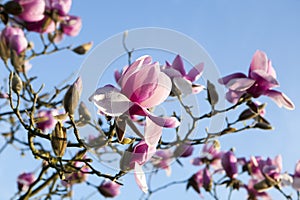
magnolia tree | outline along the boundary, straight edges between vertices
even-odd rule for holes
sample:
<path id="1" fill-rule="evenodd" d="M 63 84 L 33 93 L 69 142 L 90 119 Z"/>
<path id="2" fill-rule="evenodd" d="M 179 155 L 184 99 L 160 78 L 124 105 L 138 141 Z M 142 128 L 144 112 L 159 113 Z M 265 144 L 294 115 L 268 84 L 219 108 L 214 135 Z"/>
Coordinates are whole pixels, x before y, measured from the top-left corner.
<path id="1" fill-rule="evenodd" d="M 264 118 L 266 104 L 258 102 L 257 98 L 264 95 L 271 99 L 280 107 L 293 110 L 295 105 L 285 94 L 273 89 L 279 86 L 274 68 L 265 52 L 258 50 L 254 53 L 248 73 L 235 73 L 222 77 L 216 77 L 217 82 L 202 75 L 210 66 L 199 58 L 199 63 L 188 69 L 186 62 L 178 53 L 170 60 L 160 63 L 152 59 L 151 55 L 145 55 L 133 60 L 136 51 L 128 49 L 126 44 L 127 32 L 123 34 L 123 39 L 120 43 L 129 60 L 110 74 L 116 79 L 109 84 L 99 87 L 87 95 L 81 95 L 85 81 L 80 75 L 72 82 L 47 92 L 43 85 L 35 84 L 37 77 L 30 76 L 31 61 L 50 54 L 59 53 L 63 50 L 70 50 L 77 54 L 85 54 L 92 46 L 91 42 L 76 46 L 60 46 L 65 36 L 77 36 L 82 26 L 80 17 L 70 15 L 71 0 L 15 0 L 5 2 L 0 5 L 0 13 L 2 24 L 0 39 L 0 54 L 2 61 L 2 74 L 6 74 L 5 84 L 0 93 L 1 103 L 0 117 L 2 126 L 9 130 L 1 133 L 1 139 L 4 144 L 0 150 L 3 155 L 6 146 L 13 145 L 17 151 L 28 152 L 32 155 L 28 159 L 38 160 L 40 168 L 20 170 L 16 183 L 16 193 L 12 195 L 12 199 L 43 199 L 70 198 L 78 192 L 73 185 L 92 188 L 108 199 L 118 196 L 128 173 L 134 172 L 137 190 L 141 190 L 144 194 L 141 198 L 150 199 L 152 194 L 162 192 L 166 188 L 176 184 L 181 184 L 183 189 L 191 189 L 201 197 L 206 193 L 213 199 L 223 199 L 219 193 L 220 189 L 229 191 L 229 197 L 233 191 L 245 191 L 248 199 L 271 199 L 269 191 L 278 189 L 278 194 L 287 199 L 300 198 L 300 160 L 295 165 L 295 171 L 283 173 L 281 156 L 266 158 L 260 156 L 244 157 L 239 156 L 238 149 L 222 149 L 218 138 L 234 133 L 255 129 L 270 130 L 273 126 Z M 174 180 L 162 186 L 152 187 L 150 178 L 156 175 L 159 169 L 165 170 L 168 176 L 172 176 L 171 171 L 171 163 L 183 166 L 196 165 L 199 171 L 186 174 L 185 180 Z M 209 123 L 214 117 L 234 112 L 233 118 L 225 117 L 224 123 L 220 123 L 217 131 L 202 130 L 203 134 L 194 134 L 202 121 Z M 207 112 L 196 112 L 195 107 L 200 104 L 207 106 Z M 229 107 L 219 108 L 219 103 L 224 100 L 232 103 Z M 221 95 L 218 88 L 225 86 L 228 90 L 225 96 Z M 114 171 L 101 167 L 98 163 L 105 163 L 113 167 Z M 40 40 L 29 41 L 28 35 L 39 35 Z M 197 99 L 196 104 L 186 100 L 191 96 Z M 34 43 L 42 43 L 42 49 L 35 47 Z M 89 137 L 82 136 L 87 129 Z M 164 105 L 164 112 L 157 112 Z M 96 109 L 96 115 L 91 114 Z"/>

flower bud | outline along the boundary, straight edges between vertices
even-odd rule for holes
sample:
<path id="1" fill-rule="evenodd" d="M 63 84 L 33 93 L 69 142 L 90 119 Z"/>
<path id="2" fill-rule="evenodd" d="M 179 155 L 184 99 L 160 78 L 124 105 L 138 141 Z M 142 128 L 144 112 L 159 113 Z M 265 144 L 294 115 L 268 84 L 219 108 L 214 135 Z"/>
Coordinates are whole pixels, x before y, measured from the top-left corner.
<path id="1" fill-rule="evenodd" d="M 102 182 L 98 188 L 98 190 L 103 196 L 107 198 L 111 198 L 115 197 L 120 194 L 120 185 L 114 182 L 107 180 L 106 180 Z"/>
<path id="2" fill-rule="evenodd" d="M 237 159 L 232 151 L 227 151 L 223 156 L 221 160 L 222 167 L 223 167 L 225 171 L 227 176 L 232 179 L 236 178 L 238 174 L 237 161 Z"/>
<path id="3" fill-rule="evenodd" d="M 19 18 L 27 22 L 33 22 L 41 20 L 44 16 L 45 6 L 45 1 L 43 0 L 13 0 L 21 5 L 22 9 L 22 13 L 18 15 Z"/>
<path id="4" fill-rule="evenodd" d="M 212 179 L 210 171 L 206 168 L 203 170 L 203 187 L 206 191 L 210 192 L 208 191 L 211 191 L 212 187 Z"/>
<path id="5" fill-rule="evenodd" d="M 261 122 L 257 122 L 254 126 L 254 128 L 257 128 L 265 130 L 271 130 L 274 128 L 269 124 Z"/>
<path id="6" fill-rule="evenodd" d="M 36 22 L 27 22 L 26 25 L 26 29 L 29 31 L 31 31 L 39 33 L 47 33 L 54 32 L 56 28 L 55 25 L 54 21 L 48 16 L 45 16 L 44 18 Z"/>
<path id="7" fill-rule="evenodd" d="M 71 36 L 75 36 L 78 35 L 80 31 L 82 26 L 82 22 L 80 17 L 74 16 L 66 16 L 65 22 L 64 20 L 61 24 L 61 27 L 64 34 Z"/>
<path id="8" fill-rule="evenodd" d="M 12 72 L 10 76 L 12 76 L 12 84 L 11 82 L 12 86 L 12 90 L 17 94 L 20 94 L 21 91 L 23 86 L 22 81 L 18 74 L 13 72 Z"/>
<path id="9" fill-rule="evenodd" d="M 17 186 L 19 191 L 27 191 L 29 187 L 35 180 L 34 174 L 32 173 L 23 173 L 19 175 L 17 179 Z"/>
<path id="10" fill-rule="evenodd" d="M 80 77 L 78 77 L 76 81 L 70 86 L 64 97 L 63 101 L 63 105 L 65 110 L 68 114 L 73 115 L 77 106 L 81 95 L 82 89 L 82 81 Z"/>
<path id="11" fill-rule="evenodd" d="M 219 99 L 218 94 L 214 85 L 215 84 L 212 84 L 208 79 L 207 84 L 207 94 L 208 100 L 211 105 L 211 106 L 215 106 L 217 103 Z"/>
<path id="12" fill-rule="evenodd" d="M 88 52 L 91 48 L 93 44 L 93 42 L 90 42 L 86 43 L 74 48 L 73 50 L 72 48 L 72 51 L 80 55 L 82 55 Z"/>
<path id="13" fill-rule="evenodd" d="M 84 102 L 81 102 L 79 105 L 79 110 L 78 108 L 79 116 L 80 120 L 87 122 L 91 120 L 91 115 L 89 111 Z"/>
<path id="14" fill-rule="evenodd" d="M 61 157 L 64 155 L 67 145 L 67 141 L 66 128 L 63 127 L 61 123 L 62 122 L 57 122 L 53 131 L 52 130 L 51 141 L 52 148 L 54 152 L 57 157 Z"/>

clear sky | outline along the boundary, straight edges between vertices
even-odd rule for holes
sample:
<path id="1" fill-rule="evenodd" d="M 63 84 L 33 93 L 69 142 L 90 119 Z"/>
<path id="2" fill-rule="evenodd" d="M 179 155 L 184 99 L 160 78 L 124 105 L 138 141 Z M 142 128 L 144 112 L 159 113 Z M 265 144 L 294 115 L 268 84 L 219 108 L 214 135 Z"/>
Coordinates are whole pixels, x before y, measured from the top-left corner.
<path id="1" fill-rule="evenodd" d="M 146 27 L 159 27 L 172 29 L 183 33 L 194 39 L 205 48 L 218 67 L 221 74 L 226 75 L 230 73 L 239 71 L 247 73 L 252 56 L 257 49 L 265 51 L 271 60 L 276 71 L 281 85 L 279 89 L 289 96 L 297 106 L 293 112 L 278 108 L 272 101 L 266 98 L 259 98 L 260 102 L 268 102 L 266 118 L 276 127 L 274 131 L 248 131 L 238 134 L 224 137 L 220 140 L 224 150 L 235 147 L 237 156 L 263 155 L 273 157 L 278 154 L 282 154 L 284 170 L 293 172 L 296 161 L 300 159 L 299 133 L 300 112 L 299 108 L 300 96 L 298 90 L 300 69 L 300 0 L 294 0 L 283 1 L 277 0 L 233 0 L 229 1 L 221 0 L 193 0 L 188 1 L 184 0 L 163 1 L 159 0 L 145 1 L 134 0 L 130 1 L 119 1 L 115 0 L 105 1 L 79 1 L 74 0 L 71 13 L 83 17 L 83 28 L 80 35 L 76 38 L 66 38 L 65 43 L 72 41 L 77 44 L 93 40 L 95 46 L 113 35 L 130 29 Z M 51 82 L 59 82 L 71 72 L 78 70 L 84 58 L 67 52 L 37 61 L 33 61 L 33 68 L 31 73 L 40 75 L 41 79 Z M 33 169 L 32 164 L 28 163 L 23 166 L 18 166 L 24 159 L 17 155 L 9 148 L 4 152 L 10 155 L 9 161 L 5 155 L 0 155 L 0 163 L 8 162 L 9 166 L 3 164 L 0 168 L 0 183 L 3 199 L 8 199 L 16 189 L 14 176 L 19 172 Z M 185 185 L 171 187 L 164 192 L 158 193 L 153 199 L 171 198 L 176 199 L 197 199 L 197 194 L 192 191 L 185 192 Z M 115 199 L 136 199 L 141 195 L 130 175 L 125 182 L 126 187 L 121 190 L 122 195 Z M 189 176 L 197 170 L 196 168 L 183 169 L 175 166 L 173 172 L 182 175 L 177 175 L 179 180 Z M 165 181 L 170 180 L 160 171 L 160 177 Z M 80 199 L 82 193 L 77 191 L 74 199 Z M 99 194 L 90 199 L 103 199 Z"/>

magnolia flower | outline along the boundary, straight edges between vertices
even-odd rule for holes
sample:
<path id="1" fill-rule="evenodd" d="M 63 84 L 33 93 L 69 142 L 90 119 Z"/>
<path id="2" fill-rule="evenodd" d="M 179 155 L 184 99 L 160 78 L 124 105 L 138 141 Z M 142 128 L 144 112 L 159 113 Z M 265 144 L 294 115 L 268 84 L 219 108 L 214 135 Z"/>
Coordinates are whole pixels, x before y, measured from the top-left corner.
<path id="1" fill-rule="evenodd" d="M 227 176 L 232 179 L 236 178 L 238 174 L 237 159 L 232 151 L 227 151 L 229 152 L 224 153 L 222 157 L 221 161 L 223 168 L 225 171 Z"/>
<path id="2" fill-rule="evenodd" d="M 215 170 L 219 170 L 222 168 L 221 163 L 221 158 L 223 154 L 220 150 L 219 144 L 216 142 L 212 143 L 208 143 L 204 145 L 202 151 L 200 155 L 200 157 L 195 158 L 192 160 L 192 164 L 197 166 L 200 165 L 204 164 L 208 164 L 214 168 Z"/>
<path id="3" fill-rule="evenodd" d="M 82 21 L 80 17 L 74 16 L 66 16 L 64 21 L 61 22 L 61 28 L 63 33 L 70 36 L 74 36 L 78 35 L 81 29 L 82 25 Z"/>
<path id="4" fill-rule="evenodd" d="M 132 65 L 125 67 L 122 73 L 115 71 L 115 77 L 122 90 L 120 90 L 111 85 L 107 85 L 97 89 L 95 93 L 88 99 L 93 102 L 101 112 L 109 116 L 115 117 L 123 114 L 145 116 L 150 119 L 159 126 L 168 127 L 177 127 L 179 124 L 178 120 L 174 117 L 164 118 L 155 116 L 148 111 L 148 109 L 158 105 L 165 101 L 165 99 L 169 96 L 172 85 L 170 78 L 160 70 L 158 62 L 152 63 L 152 58 L 149 56 L 144 56 L 137 59 Z"/>
<path id="5" fill-rule="evenodd" d="M 192 186 L 194 190 L 198 193 L 200 193 L 200 188 L 203 187 L 206 191 L 210 191 L 211 190 L 212 182 L 212 177 L 210 171 L 206 168 L 200 170 L 192 176 L 189 180 L 189 182 L 187 187 L 188 189 L 191 185 Z"/>
<path id="6" fill-rule="evenodd" d="M 262 51 L 257 50 L 255 53 L 251 62 L 249 71 L 248 76 L 242 73 L 235 73 L 224 77 L 219 80 L 220 83 L 225 85 L 229 90 L 226 95 L 227 100 L 232 103 L 236 103 L 243 94 L 249 94 L 253 97 L 256 98 L 262 95 L 265 95 L 271 98 L 279 107 L 283 106 L 288 109 L 294 109 L 294 105 L 292 101 L 283 93 L 272 89 L 279 86 L 278 80 L 277 82 L 276 77 L 276 73 L 272 65 L 270 60 L 268 59 L 266 54 Z"/>
<path id="7" fill-rule="evenodd" d="M 61 16 L 64 16 L 68 14 L 71 8 L 72 2 L 72 0 L 45 0 L 46 5 L 46 9 L 52 11 L 57 11 L 55 12 Z"/>
<path id="8" fill-rule="evenodd" d="M 98 190 L 103 196 L 107 198 L 111 198 L 115 197 L 120 194 L 120 185 L 116 183 L 106 179 L 106 180 L 102 182 L 98 188 Z"/>
<path id="9" fill-rule="evenodd" d="M 185 94 L 189 94 L 193 93 L 195 94 L 200 92 L 205 88 L 201 85 L 195 84 L 193 82 L 199 79 L 203 73 L 204 65 L 205 64 L 201 63 L 195 66 L 187 73 L 185 72 L 183 61 L 180 55 L 177 55 L 172 64 L 166 62 L 166 66 L 161 70 L 165 73 L 171 78 L 174 85 L 173 86 L 173 91 L 176 88 L 180 90 L 181 93 Z"/>
<path id="10" fill-rule="evenodd" d="M 295 170 L 295 172 L 293 176 L 293 181 L 292 186 L 295 190 L 300 191 L 300 160 L 299 160 L 296 165 Z"/>
<path id="11" fill-rule="evenodd" d="M 19 3 L 22 7 L 22 13 L 18 15 L 18 18 L 25 21 L 26 22 L 34 22 L 42 20 L 44 17 L 45 5 L 45 0 L 14 0 L 14 1 Z"/>
<path id="12" fill-rule="evenodd" d="M 19 54 L 24 51 L 25 51 L 28 45 L 28 42 L 26 38 L 22 29 L 18 27 L 8 26 L 6 26 L 3 30 L 0 37 L 2 41 L 4 41 L 7 47 L 8 47 L 16 51 L 17 54 Z"/>
<path id="13" fill-rule="evenodd" d="M 53 129 L 57 121 L 56 120 L 54 117 L 55 115 L 59 115 L 58 114 L 57 110 L 40 110 L 39 112 L 38 110 L 37 120 L 37 124 L 36 122 L 37 128 L 38 128 L 42 130 L 44 132 L 48 130 Z"/>
<path id="14" fill-rule="evenodd" d="M 27 191 L 29 187 L 35 180 L 35 178 L 33 173 L 23 173 L 19 175 L 17 179 L 17 184 L 19 192 L 20 191 Z"/>
<path id="15" fill-rule="evenodd" d="M 156 152 L 154 156 L 152 157 L 151 161 L 154 167 L 166 170 L 166 173 L 169 177 L 171 174 L 171 169 L 170 164 L 172 160 L 173 154 L 170 149 L 163 149 L 165 150 L 160 150 Z"/>

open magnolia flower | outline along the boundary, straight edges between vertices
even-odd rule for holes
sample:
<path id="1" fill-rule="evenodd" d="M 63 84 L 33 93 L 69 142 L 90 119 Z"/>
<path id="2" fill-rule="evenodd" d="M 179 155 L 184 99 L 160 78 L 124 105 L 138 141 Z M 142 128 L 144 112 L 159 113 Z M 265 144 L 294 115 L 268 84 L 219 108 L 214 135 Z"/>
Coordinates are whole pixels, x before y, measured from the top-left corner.
<path id="1" fill-rule="evenodd" d="M 177 55 L 171 65 L 169 62 L 166 62 L 166 66 L 163 67 L 163 72 L 167 74 L 172 80 L 173 84 L 173 91 L 178 89 L 181 93 L 187 95 L 192 93 L 196 94 L 200 92 L 204 89 L 204 86 L 192 83 L 197 80 L 201 77 L 204 69 L 204 63 L 199 63 L 201 64 L 195 65 L 187 74 L 184 68 L 184 64 L 182 59 L 180 55 Z"/>
<path id="2" fill-rule="evenodd" d="M 95 93 L 89 98 L 98 108 L 100 112 L 113 117 L 124 115 L 122 114 L 144 116 L 149 118 L 158 125 L 164 127 L 177 127 L 179 124 L 178 120 L 174 117 L 159 117 L 150 113 L 148 109 L 158 105 L 165 101 L 168 96 L 169 96 L 172 86 L 171 80 L 165 73 L 161 72 L 160 67 L 158 62 L 152 63 L 152 58 L 149 56 L 144 56 L 139 58 L 131 65 L 124 68 L 122 73 L 116 72 L 115 77 L 122 90 L 120 90 L 111 85 L 107 85 L 97 89 Z"/>
<path id="3" fill-rule="evenodd" d="M 225 85 L 229 90 L 226 95 L 227 100 L 232 103 L 236 103 L 242 95 L 246 94 L 250 94 L 252 97 L 256 98 L 262 95 L 269 96 L 279 107 L 283 106 L 288 109 L 294 109 L 294 105 L 292 101 L 283 93 L 272 89 L 279 86 L 278 80 L 277 82 L 276 77 L 276 73 L 274 69 L 270 60 L 268 59 L 266 54 L 262 51 L 257 50 L 254 55 L 252 61 L 250 65 L 248 76 L 242 73 L 234 73 L 230 75 L 224 77 L 219 80 L 220 83 Z"/>

